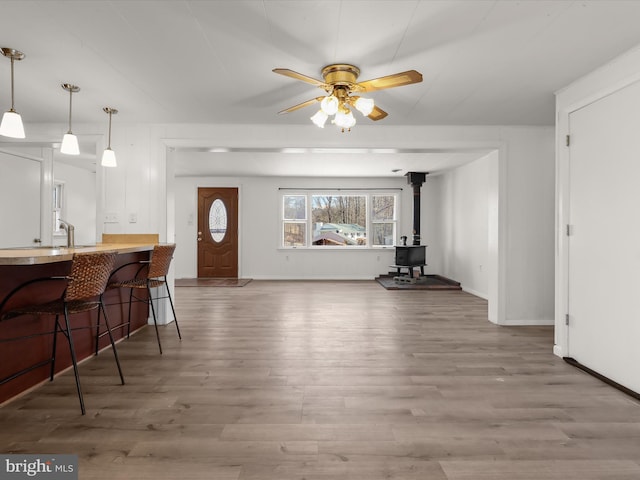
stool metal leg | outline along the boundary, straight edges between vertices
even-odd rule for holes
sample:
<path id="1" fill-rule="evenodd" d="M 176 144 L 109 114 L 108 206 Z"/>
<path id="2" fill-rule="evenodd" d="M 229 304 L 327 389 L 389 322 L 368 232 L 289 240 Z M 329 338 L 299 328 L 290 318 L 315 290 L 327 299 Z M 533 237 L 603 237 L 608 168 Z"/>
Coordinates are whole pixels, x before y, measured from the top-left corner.
<path id="1" fill-rule="evenodd" d="M 147 286 L 148 300 L 151 307 L 154 324 L 160 354 L 163 354 L 162 349 L 160 337 L 158 328 L 156 315 L 151 292 L 151 287 L 150 289 L 149 284 L 147 281 Z"/>
<path id="2" fill-rule="evenodd" d="M 71 331 L 69 318 L 66 303 L 64 307 L 64 312 L 66 331 L 65 335 L 68 340 L 73 367 L 77 391 L 80 403 L 81 411 L 83 415 L 86 413 L 79 375 L 79 371 L 77 361 L 74 344 Z"/>
<path id="3" fill-rule="evenodd" d="M 169 300 L 173 315 L 175 324 L 179 338 L 180 339 L 182 339 L 180 330 L 175 310 L 170 292 L 170 291 L 165 275 L 164 279 L 164 283 L 167 291 L 167 295 Z"/>
<path id="4" fill-rule="evenodd" d="M 56 351 L 57 347 L 57 335 L 59 330 L 62 330 L 59 324 L 59 315 L 55 315 L 55 326 L 53 334 L 53 344 L 51 361 L 50 374 L 50 381 L 53 381 L 55 372 Z"/>
<path id="5" fill-rule="evenodd" d="M 99 351 L 100 328 L 100 318 L 101 312 L 99 307 L 98 309 L 98 313 L 96 325 L 96 330 L 95 347 L 95 351 L 94 355 L 97 356 Z"/>
<path id="6" fill-rule="evenodd" d="M 102 310 L 103 316 L 105 321 L 105 325 L 107 330 L 117 366 L 122 384 L 124 385 L 125 383 L 120 363 L 111 329 L 108 320 L 106 312 L 101 298 L 98 310 L 98 320 L 100 317 L 100 310 Z"/>
<path id="7" fill-rule="evenodd" d="M 130 288 L 130 295 L 128 309 L 127 334 L 127 338 L 130 338 L 131 324 L 131 316 L 133 296 L 133 288 Z"/>

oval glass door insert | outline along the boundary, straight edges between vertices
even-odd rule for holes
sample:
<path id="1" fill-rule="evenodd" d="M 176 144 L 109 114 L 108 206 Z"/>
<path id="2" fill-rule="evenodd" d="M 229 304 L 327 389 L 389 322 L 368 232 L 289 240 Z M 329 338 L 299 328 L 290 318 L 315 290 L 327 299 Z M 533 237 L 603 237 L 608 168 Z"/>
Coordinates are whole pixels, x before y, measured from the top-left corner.
<path id="1" fill-rule="evenodd" d="M 227 229 L 227 210 L 224 202 L 220 199 L 216 199 L 211 205 L 209 213 L 209 227 L 211 236 L 214 242 L 219 243 L 224 239 Z"/>

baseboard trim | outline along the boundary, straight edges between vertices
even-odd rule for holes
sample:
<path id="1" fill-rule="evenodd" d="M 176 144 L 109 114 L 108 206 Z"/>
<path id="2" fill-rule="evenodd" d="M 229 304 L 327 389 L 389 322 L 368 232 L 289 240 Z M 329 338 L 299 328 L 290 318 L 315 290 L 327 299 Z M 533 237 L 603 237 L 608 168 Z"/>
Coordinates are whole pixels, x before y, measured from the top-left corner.
<path id="1" fill-rule="evenodd" d="M 461 289 L 465 292 L 473 295 L 488 301 L 488 295 L 485 294 L 470 288 L 466 287 L 463 284 Z"/>
<path id="2" fill-rule="evenodd" d="M 554 326 L 555 324 L 554 319 L 508 319 L 498 324 L 504 326 Z"/>
<path id="3" fill-rule="evenodd" d="M 640 401 L 640 393 L 634 391 L 597 372 L 585 366 L 571 357 L 563 357 L 564 360 L 569 364 L 589 374 L 603 382 L 613 387 L 631 397 L 635 399 Z"/>
<path id="4" fill-rule="evenodd" d="M 376 278 L 369 276 L 346 276 L 342 277 L 330 276 L 311 276 L 307 277 L 291 276 L 271 276 L 253 275 L 250 277 L 254 280 L 275 281 L 374 281 Z"/>

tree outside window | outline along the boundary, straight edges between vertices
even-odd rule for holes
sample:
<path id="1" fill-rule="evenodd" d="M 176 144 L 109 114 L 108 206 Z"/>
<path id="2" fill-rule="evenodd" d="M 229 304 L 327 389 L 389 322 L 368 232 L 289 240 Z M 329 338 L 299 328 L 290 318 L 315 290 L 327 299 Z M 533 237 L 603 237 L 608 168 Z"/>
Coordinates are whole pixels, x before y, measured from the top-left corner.
<path id="1" fill-rule="evenodd" d="M 307 201 L 306 195 L 285 195 L 283 198 L 283 246 L 288 247 L 297 247 L 306 245 Z"/>
<path id="2" fill-rule="evenodd" d="M 304 194 L 288 194 L 283 196 L 282 247 L 351 247 L 360 248 L 389 246 L 396 244 L 397 202 L 397 194 L 360 193 L 356 194 L 343 194 L 331 192 Z"/>

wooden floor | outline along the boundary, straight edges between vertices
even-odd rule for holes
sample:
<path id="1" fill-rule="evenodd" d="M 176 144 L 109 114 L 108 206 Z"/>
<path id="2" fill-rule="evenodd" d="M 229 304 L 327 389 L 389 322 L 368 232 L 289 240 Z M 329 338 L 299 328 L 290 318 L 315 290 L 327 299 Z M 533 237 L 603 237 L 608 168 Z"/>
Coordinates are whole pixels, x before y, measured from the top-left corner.
<path id="1" fill-rule="evenodd" d="M 552 356 L 553 332 L 551 327 L 498 327 L 488 322 L 486 301 L 460 291 L 387 291 L 374 282 L 283 282 L 254 281 L 242 288 L 185 287 L 176 289 L 176 303 L 184 340 L 178 341 L 173 325 L 162 328 L 164 355 L 159 355 L 151 327 L 118 344 L 127 385 L 119 385 L 111 353 L 104 352 L 80 366 L 88 415 L 81 417 L 71 374 L 65 374 L 0 409 L 0 443 L 3 453 L 74 453 L 80 455 L 80 479 L 353 480 L 405 479 L 438 480 L 545 480 L 640 479 L 640 403 Z"/>

